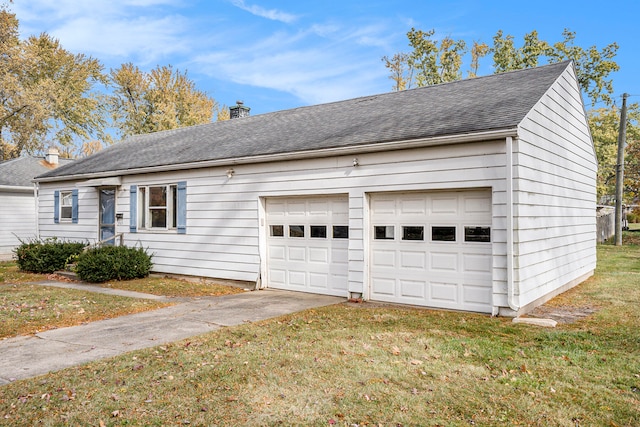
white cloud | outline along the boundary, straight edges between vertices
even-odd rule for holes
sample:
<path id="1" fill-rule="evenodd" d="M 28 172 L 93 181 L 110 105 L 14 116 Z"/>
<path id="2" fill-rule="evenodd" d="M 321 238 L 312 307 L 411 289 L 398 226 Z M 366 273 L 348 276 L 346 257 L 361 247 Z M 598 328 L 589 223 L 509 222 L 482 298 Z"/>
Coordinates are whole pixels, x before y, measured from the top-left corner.
<path id="1" fill-rule="evenodd" d="M 254 15 L 265 18 L 271 20 L 280 21 L 286 23 L 291 23 L 297 20 L 299 18 L 295 15 L 291 14 L 274 9 L 266 9 L 258 5 L 246 5 L 244 0 L 232 0 L 233 5 Z"/>

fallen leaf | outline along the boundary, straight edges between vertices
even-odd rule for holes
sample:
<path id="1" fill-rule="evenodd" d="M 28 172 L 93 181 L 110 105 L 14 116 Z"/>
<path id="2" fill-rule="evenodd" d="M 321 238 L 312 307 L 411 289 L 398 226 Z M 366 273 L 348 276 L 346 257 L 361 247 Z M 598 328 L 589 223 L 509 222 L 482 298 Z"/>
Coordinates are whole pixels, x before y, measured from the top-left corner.
<path id="1" fill-rule="evenodd" d="M 112 412 L 111 415 L 113 417 L 119 417 L 120 413 L 119 410 L 116 410 Z"/>
<path id="2" fill-rule="evenodd" d="M 412 359 L 410 363 L 413 365 L 419 365 L 423 364 L 423 362 L 419 360 L 414 359 L 413 361 Z"/>
<path id="3" fill-rule="evenodd" d="M 392 351 L 391 351 L 393 355 L 398 355 L 400 354 L 400 350 L 397 346 L 393 346 Z"/>

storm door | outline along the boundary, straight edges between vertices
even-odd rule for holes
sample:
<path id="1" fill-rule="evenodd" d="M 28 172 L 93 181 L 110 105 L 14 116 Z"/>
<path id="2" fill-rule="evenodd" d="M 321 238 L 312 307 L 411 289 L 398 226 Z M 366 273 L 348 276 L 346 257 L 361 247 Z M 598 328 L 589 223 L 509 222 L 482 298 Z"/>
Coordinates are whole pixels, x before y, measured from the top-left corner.
<path id="1" fill-rule="evenodd" d="M 115 187 L 111 187 L 107 188 L 101 188 L 99 198 L 100 210 L 99 239 L 107 245 L 113 245 L 114 243 L 116 214 L 115 213 L 116 205 L 115 197 L 116 191 Z M 105 240 L 110 239 L 109 242 Z"/>

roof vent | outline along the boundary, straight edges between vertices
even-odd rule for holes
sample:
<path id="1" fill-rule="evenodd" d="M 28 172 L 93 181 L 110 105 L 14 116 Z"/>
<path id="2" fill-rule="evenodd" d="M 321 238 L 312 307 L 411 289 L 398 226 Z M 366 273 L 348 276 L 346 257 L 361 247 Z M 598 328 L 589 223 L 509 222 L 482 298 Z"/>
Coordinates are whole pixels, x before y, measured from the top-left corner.
<path id="1" fill-rule="evenodd" d="M 57 148 L 53 147 L 48 150 L 48 152 L 45 157 L 45 161 L 50 164 L 53 165 L 57 165 L 59 162 L 59 152 Z"/>
<path id="2" fill-rule="evenodd" d="M 249 116 L 250 108 L 245 106 L 244 105 L 243 101 L 239 100 L 235 102 L 238 104 L 229 108 L 230 114 L 230 119 L 233 119 L 247 117 Z"/>

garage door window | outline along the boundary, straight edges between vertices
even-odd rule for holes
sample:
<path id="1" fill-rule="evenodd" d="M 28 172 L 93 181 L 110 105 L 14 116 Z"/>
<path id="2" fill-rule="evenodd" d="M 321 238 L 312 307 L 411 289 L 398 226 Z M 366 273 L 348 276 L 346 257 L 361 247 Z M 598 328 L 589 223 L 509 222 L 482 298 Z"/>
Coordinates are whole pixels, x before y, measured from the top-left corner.
<path id="1" fill-rule="evenodd" d="M 333 225 L 333 238 L 336 239 L 348 239 L 349 235 L 349 230 L 348 226 Z"/>
<path id="2" fill-rule="evenodd" d="M 289 237 L 303 238 L 304 236 L 304 226 L 302 225 L 290 225 L 289 228 Z"/>
<path id="3" fill-rule="evenodd" d="M 456 241 L 456 226 L 432 226 L 432 241 L 446 241 L 450 242 L 452 241 Z"/>
<path id="4" fill-rule="evenodd" d="M 403 226 L 403 235 L 402 240 L 424 241 L 424 226 Z"/>
<path id="5" fill-rule="evenodd" d="M 394 238 L 394 226 L 374 226 L 374 238 L 377 240 L 393 240 Z"/>
<path id="6" fill-rule="evenodd" d="M 273 237 L 284 237 L 284 226 L 282 225 L 271 225 L 270 228 L 270 235 Z"/>
<path id="7" fill-rule="evenodd" d="M 327 236 L 327 227 L 323 225 L 324 226 L 311 225 L 310 228 L 310 237 L 313 238 L 326 238 Z"/>
<path id="8" fill-rule="evenodd" d="M 490 227 L 472 226 L 465 226 L 465 242 L 490 242 L 491 240 L 490 235 L 491 237 Z"/>

